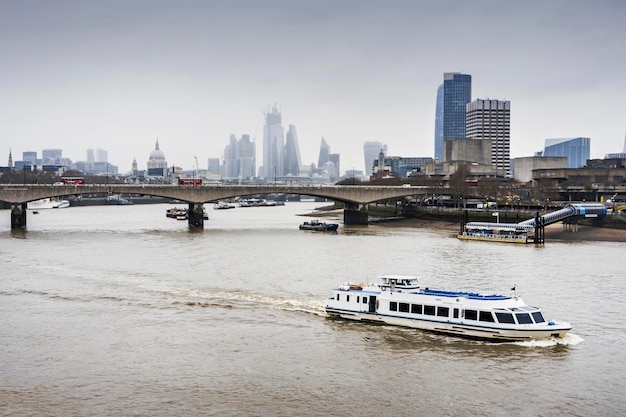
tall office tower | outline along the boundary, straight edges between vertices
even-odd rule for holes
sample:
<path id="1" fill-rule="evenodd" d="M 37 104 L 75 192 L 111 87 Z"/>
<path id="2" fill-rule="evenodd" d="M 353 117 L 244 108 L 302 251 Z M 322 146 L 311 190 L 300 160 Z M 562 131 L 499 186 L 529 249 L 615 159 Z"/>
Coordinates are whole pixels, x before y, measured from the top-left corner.
<path id="1" fill-rule="evenodd" d="M 301 165 L 301 159 L 298 142 L 296 129 L 294 125 L 289 125 L 288 131 L 286 135 L 284 162 L 285 171 L 284 174 L 285 175 L 299 176 Z"/>
<path id="2" fill-rule="evenodd" d="M 328 161 L 329 163 L 330 148 L 329 146 L 323 137 L 322 136 L 320 147 L 320 149 L 318 161 L 318 168 L 320 168 L 324 166 Z"/>
<path id="3" fill-rule="evenodd" d="M 24 162 L 28 162 L 31 167 L 36 166 L 37 164 L 37 152 L 29 151 L 22 153 L 22 159 Z"/>
<path id="4" fill-rule="evenodd" d="M 42 164 L 46 165 L 51 164 L 60 164 L 63 158 L 62 155 L 62 150 L 60 149 L 43 149 L 42 152 Z"/>
<path id="5" fill-rule="evenodd" d="M 263 158 L 263 177 L 267 180 L 284 175 L 283 165 L 284 129 L 281 123 L 281 114 L 275 105 L 270 112 L 266 112 L 265 116 L 266 120 L 264 127 Z"/>
<path id="6" fill-rule="evenodd" d="M 333 163 L 334 164 L 337 177 L 340 176 L 341 172 L 340 167 L 340 154 L 335 153 L 331 153 L 330 155 L 329 153 L 329 161 Z"/>
<path id="7" fill-rule="evenodd" d="M 546 139 L 543 154 L 543 156 L 560 156 L 568 158 L 568 168 L 577 168 L 584 167 L 588 159 L 590 159 L 590 138 L 580 137 L 574 138 L 562 138 Z"/>
<path id="8" fill-rule="evenodd" d="M 213 174 L 218 174 L 220 170 L 220 159 L 218 158 L 208 158 L 207 161 L 208 171 Z"/>
<path id="9" fill-rule="evenodd" d="M 381 142 L 373 141 L 366 141 L 363 146 L 364 154 L 364 173 L 371 173 L 373 168 L 373 167 L 377 166 L 380 153 L 382 150 L 383 154 L 387 154 L 387 146 Z"/>
<path id="10" fill-rule="evenodd" d="M 238 139 L 231 133 L 229 145 L 226 146 L 224 152 L 224 161 L 222 174 L 223 178 L 249 178 L 255 176 L 256 164 L 256 150 L 254 142 L 251 142 L 249 135 L 242 135 L 241 139 Z"/>
<path id="11" fill-rule="evenodd" d="M 510 101 L 490 100 L 486 100 L 478 99 L 466 105 L 466 135 L 468 139 L 489 139 L 492 141 L 491 150 L 491 164 L 498 169 L 504 169 L 506 176 L 510 175 Z"/>
<path id="12" fill-rule="evenodd" d="M 96 162 L 94 150 L 92 148 L 88 148 L 86 152 L 86 162 L 92 164 Z"/>
<path id="13" fill-rule="evenodd" d="M 442 140 L 466 139 L 466 106 L 471 100 L 471 75 L 459 73 L 444 73 L 443 91 Z"/>
<path id="14" fill-rule="evenodd" d="M 436 110 L 435 117 L 434 152 L 435 159 L 438 161 L 443 161 L 443 95 L 444 87 L 442 83 L 437 90 Z"/>
<path id="15" fill-rule="evenodd" d="M 96 148 L 95 153 L 95 162 L 108 162 L 108 152 L 105 150 L 100 148 Z"/>

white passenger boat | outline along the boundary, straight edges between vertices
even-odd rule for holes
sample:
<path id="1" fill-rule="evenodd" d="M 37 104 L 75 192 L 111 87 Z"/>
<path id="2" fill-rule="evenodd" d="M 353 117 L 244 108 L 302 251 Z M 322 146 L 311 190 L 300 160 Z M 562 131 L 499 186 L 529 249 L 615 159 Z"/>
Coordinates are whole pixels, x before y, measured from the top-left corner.
<path id="1" fill-rule="evenodd" d="M 529 306 L 517 295 L 482 294 L 470 292 L 438 290 L 420 287 L 418 277 L 398 275 L 380 276 L 381 282 L 373 284 L 364 284 L 344 283 L 332 291 L 332 297 L 327 301 L 326 310 L 329 316 L 388 324 L 421 329 L 465 337 L 501 341 L 520 341 L 564 337 L 572 327 L 569 323 L 546 320 L 538 307 Z"/>
<path id="2" fill-rule="evenodd" d="M 32 201 L 27 203 L 27 209 L 32 210 L 46 209 L 59 208 L 65 208 L 70 207 L 70 202 L 67 200 L 57 200 L 49 198 L 45 198 L 40 200 Z"/>

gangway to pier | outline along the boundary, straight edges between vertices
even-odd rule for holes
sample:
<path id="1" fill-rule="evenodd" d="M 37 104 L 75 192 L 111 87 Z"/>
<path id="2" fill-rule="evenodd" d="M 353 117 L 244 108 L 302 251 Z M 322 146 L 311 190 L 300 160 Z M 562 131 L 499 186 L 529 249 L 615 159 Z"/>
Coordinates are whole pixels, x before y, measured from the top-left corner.
<path id="1" fill-rule="evenodd" d="M 462 223 L 461 228 L 461 232 L 458 237 L 462 239 L 477 240 L 484 240 L 519 243 L 544 243 L 544 230 L 545 226 L 574 217 L 601 217 L 607 215 L 607 209 L 603 204 L 597 203 L 570 203 L 563 208 L 554 212 L 539 216 L 539 213 L 533 218 L 517 223 L 506 223 L 472 222 Z"/>
<path id="2" fill-rule="evenodd" d="M 540 219 L 541 225 L 546 226 L 566 219 L 570 217 L 580 216 L 585 217 L 599 217 L 607 215 L 607 209 L 602 203 L 570 203 L 563 208 L 554 212 L 546 214 L 518 223 L 520 225 L 529 225 L 535 227 L 537 226 L 537 219 Z"/>

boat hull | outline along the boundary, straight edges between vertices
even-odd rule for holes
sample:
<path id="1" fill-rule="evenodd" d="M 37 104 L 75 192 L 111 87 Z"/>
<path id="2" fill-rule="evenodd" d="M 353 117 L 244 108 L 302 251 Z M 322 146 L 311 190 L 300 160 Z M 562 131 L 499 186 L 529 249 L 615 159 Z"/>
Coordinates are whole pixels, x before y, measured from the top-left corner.
<path id="1" fill-rule="evenodd" d="M 327 306 L 326 311 L 329 317 L 352 320 L 406 327 L 467 338 L 494 341 L 510 342 L 513 341 L 523 341 L 565 337 L 571 328 L 570 326 L 551 325 L 547 325 L 542 329 L 513 329 L 493 328 L 470 325 L 462 322 L 447 322 L 439 321 L 397 317 L 374 313 L 359 312 L 329 308 Z"/>

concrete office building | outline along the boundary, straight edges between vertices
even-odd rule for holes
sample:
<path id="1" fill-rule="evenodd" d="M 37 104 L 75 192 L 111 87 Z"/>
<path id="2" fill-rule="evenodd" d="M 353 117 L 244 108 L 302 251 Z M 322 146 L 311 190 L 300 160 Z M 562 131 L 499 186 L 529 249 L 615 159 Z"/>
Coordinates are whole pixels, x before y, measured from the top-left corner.
<path id="1" fill-rule="evenodd" d="M 504 170 L 506 176 L 510 176 L 510 101 L 490 100 L 478 99 L 466 105 L 466 135 L 468 139 L 487 140 L 491 140 L 491 158 L 490 163 L 495 166 L 497 170 Z"/>

